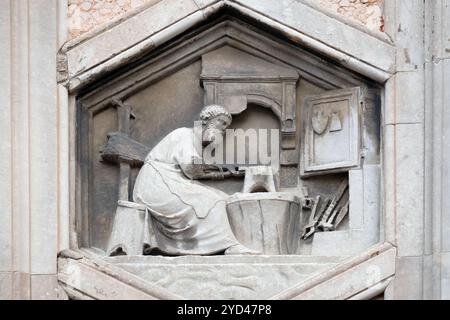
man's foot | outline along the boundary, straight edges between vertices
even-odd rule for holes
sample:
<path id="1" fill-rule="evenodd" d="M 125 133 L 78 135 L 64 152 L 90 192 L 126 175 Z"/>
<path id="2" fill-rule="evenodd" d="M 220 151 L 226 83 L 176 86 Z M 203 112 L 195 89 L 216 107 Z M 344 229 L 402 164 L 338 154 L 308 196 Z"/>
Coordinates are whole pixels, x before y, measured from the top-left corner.
<path id="1" fill-rule="evenodd" d="M 261 254 L 261 252 L 253 250 L 250 249 L 240 244 L 238 244 L 233 246 L 232 246 L 225 250 L 224 254 L 227 255 L 257 255 Z"/>

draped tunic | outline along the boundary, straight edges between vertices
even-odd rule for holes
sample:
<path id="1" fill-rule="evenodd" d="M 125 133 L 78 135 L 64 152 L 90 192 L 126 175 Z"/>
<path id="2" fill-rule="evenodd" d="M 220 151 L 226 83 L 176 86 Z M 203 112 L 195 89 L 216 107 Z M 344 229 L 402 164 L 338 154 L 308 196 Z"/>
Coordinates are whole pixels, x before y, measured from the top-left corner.
<path id="1" fill-rule="evenodd" d="M 147 208 L 152 218 L 153 230 L 157 248 L 166 253 L 175 255 L 202 254 L 213 254 L 224 250 L 239 243 L 232 232 L 227 215 L 225 202 L 228 197 L 226 193 L 186 177 L 182 171 L 180 165 L 193 164 L 195 158 L 201 158 L 200 152 L 195 146 L 194 132 L 193 128 L 179 128 L 170 133 L 153 148 L 146 158 L 144 164 L 139 173 L 134 187 L 133 196 L 135 202 L 142 204 Z"/>

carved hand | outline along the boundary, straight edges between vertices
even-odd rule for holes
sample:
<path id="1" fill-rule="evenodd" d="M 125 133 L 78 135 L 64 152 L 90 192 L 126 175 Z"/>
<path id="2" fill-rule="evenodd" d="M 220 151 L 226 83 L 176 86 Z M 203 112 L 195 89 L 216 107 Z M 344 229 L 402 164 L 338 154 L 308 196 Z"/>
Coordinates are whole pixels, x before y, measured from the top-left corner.
<path id="1" fill-rule="evenodd" d="M 210 174 L 212 180 L 224 180 L 224 179 L 226 175 L 225 173 L 221 172 L 212 172 L 214 173 L 209 173 L 209 176 Z"/>

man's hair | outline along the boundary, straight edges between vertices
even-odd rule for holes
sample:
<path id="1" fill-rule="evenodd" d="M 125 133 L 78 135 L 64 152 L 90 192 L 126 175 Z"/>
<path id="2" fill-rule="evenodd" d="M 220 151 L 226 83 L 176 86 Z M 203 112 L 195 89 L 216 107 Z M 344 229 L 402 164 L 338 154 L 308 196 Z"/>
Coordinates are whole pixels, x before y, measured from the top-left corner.
<path id="1" fill-rule="evenodd" d="M 226 116 L 229 120 L 231 124 L 232 119 L 231 115 L 225 107 L 219 105 L 211 104 L 213 105 L 208 105 L 203 108 L 200 113 L 200 120 L 202 120 L 203 124 L 204 124 L 211 119 L 221 115 Z"/>

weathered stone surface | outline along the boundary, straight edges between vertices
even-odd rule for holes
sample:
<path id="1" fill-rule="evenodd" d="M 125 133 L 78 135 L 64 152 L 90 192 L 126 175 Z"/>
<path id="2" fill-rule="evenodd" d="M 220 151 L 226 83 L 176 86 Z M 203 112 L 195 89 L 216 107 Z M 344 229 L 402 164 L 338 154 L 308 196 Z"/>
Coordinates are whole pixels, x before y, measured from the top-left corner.
<path id="1" fill-rule="evenodd" d="M 415 300 L 422 299 L 423 285 L 422 279 L 423 265 L 423 256 L 412 256 L 410 257 L 398 257 L 396 260 L 396 276 L 393 283 L 394 287 L 393 296 L 394 299 Z"/>
<path id="2" fill-rule="evenodd" d="M 17 1 L 13 3 L 11 11 L 13 17 L 12 22 L 12 30 L 16 30 L 13 34 L 15 41 L 11 43 L 12 56 L 16 60 L 12 62 L 14 79 L 12 79 L 11 87 L 12 91 L 11 108 L 13 110 L 11 119 L 12 148 L 12 158 L 14 165 L 12 168 L 12 176 L 15 178 L 11 180 L 12 199 L 11 214 L 13 218 L 13 226 L 11 241 L 11 246 L 14 251 L 13 259 L 16 270 L 9 270 L 27 273 L 29 272 L 30 260 L 29 248 L 30 240 L 29 229 L 30 219 L 30 179 L 29 160 L 30 156 L 29 147 L 30 143 L 29 138 L 30 131 L 29 102 L 29 95 L 28 91 L 21 88 L 30 86 L 29 69 L 28 70 L 29 59 L 28 46 L 29 42 L 28 38 L 29 20 L 28 7 L 24 1 Z"/>
<path id="3" fill-rule="evenodd" d="M 446 300 L 450 299 L 450 253 L 448 252 L 444 252 L 446 253 L 442 253 L 441 260 L 439 263 L 441 264 L 441 295 L 441 299 Z"/>
<path id="4" fill-rule="evenodd" d="M 375 31 L 384 31 L 383 6 L 385 0 L 358 0 L 354 1 L 328 0 L 319 0 L 318 5 L 324 9 L 324 11 L 336 12 L 340 15 L 347 21 L 353 21 L 364 26 L 369 29 Z M 311 2 L 317 2 L 316 0 Z"/>
<path id="5" fill-rule="evenodd" d="M 385 146 L 385 180 L 385 185 L 388 190 L 396 190 L 397 194 L 389 192 L 385 193 L 385 197 L 386 215 L 384 223 L 385 233 L 387 238 L 398 243 L 398 253 L 402 256 L 417 256 L 421 254 L 423 250 L 424 240 L 423 219 L 423 202 L 424 198 L 423 171 L 423 145 L 424 141 L 422 124 L 401 124 L 397 125 L 389 125 L 384 128 L 386 135 L 390 139 Z M 397 142 L 402 140 L 402 144 Z"/>
<path id="6" fill-rule="evenodd" d="M 339 275 L 330 280 L 311 289 L 295 297 L 295 299 L 302 300 L 320 299 L 335 300 L 340 300 L 352 298 L 353 295 L 359 293 L 365 289 L 378 284 L 387 279 L 391 278 L 395 273 L 395 250 L 377 257 L 353 267 L 347 272 Z"/>
<path id="7" fill-rule="evenodd" d="M 124 300 L 180 299 L 181 297 L 169 293 L 165 290 L 148 283 L 121 269 L 95 259 L 91 260 L 85 258 L 78 260 L 59 258 L 58 263 L 59 268 L 58 275 L 58 281 L 62 283 L 64 287 L 69 287 L 76 290 L 89 297 L 94 299 L 115 300 L 113 299 Z"/>
<path id="8" fill-rule="evenodd" d="M 448 221 L 450 217 L 448 208 L 449 202 L 449 177 L 448 158 L 450 154 L 449 150 L 448 137 L 450 120 L 448 112 L 450 97 L 448 86 L 450 82 L 449 43 L 449 32 L 448 23 L 450 15 L 450 4 L 446 1 L 425 2 L 425 43 L 426 53 L 425 74 L 426 78 L 424 91 L 426 97 L 425 112 L 425 193 L 424 220 L 425 252 L 423 272 L 423 296 L 428 299 L 448 299 L 448 264 L 448 254 L 450 246 Z"/>
<path id="9" fill-rule="evenodd" d="M 67 13 L 69 22 L 69 34 L 71 38 L 78 36 L 95 28 L 111 20 L 112 18 L 119 17 L 132 10 L 140 7 L 146 4 L 150 4 L 156 2 L 153 0 L 115 0 L 111 1 L 87 0 L 69 0 Z"/>
<path id="10" fill-rule="evenodd" d="M 199 9 L 193 0 L 182 0 L 184 1 L 173 0 L 165 1 L 159 1 L 147 9 L 121 23 L 120 28 L 114 28 L 115 32 L 103 32 L 75 47 L 68 56 L 69 72 L 71 76 L 77 75 L 85 69 L 111 58 L 115 55 L 113 47 L 119 42 L 125 48 L 129 48 L 138 43 L 145 40 L 149 33 L 153 34 L 191 14 Z M 137 28 L 137 24 L 141 25 L 143 23 L 141 27 Z"/>
<path id="11" fill-rule="evenodd" d="M 30 293 L 31 289 L 30 284 L 30 275 L 25 273 L 17 272 L 0 272 L 0 300 L 23 300 L 31 298 Z"/>
<path id="12" fill-rule="evenodd" d="M 71 38 L 78 36 L 95 28 L 101 26 L 109 21 L 113 18 L 119 18 L 128 12 L 135 10 L 146 5 L 151 5 L 155 0 L 116 0 L 104 2 L 97 0 L 70 0 L 68 9 L 69 31 Z M 383 25 L 382 16 L 382 4 L 384 0 L 365 0 L 352 1 L 326 0 L 320 0 L 319 2 L 315 1 L 309 1 L 314 5 L 328 12 L 340 15 L 345 18 L 365 26 L 370 29 L 376 31 L 382 29 Z M 203 7 L 215 1 L 213 0 L 195 0 L 198 6 Z"/>
<path id="13" fill-rule="evenodd" d="M 383 200 L 384 212 L 384 224 L 383 222 L 385 240 L 390 242 L 395 243 L 396 239 L 396 215 L 395 217 L 396 204 L 395 193 L 394 193 L 396 181 L 396 171 L 395 165 L 396 161 L 395 146 L 395 126 L 388 125 L 383 128 L 385 140 L 383 159 L 384 166 L 383 167 L 383 178 L 382 182 L 385 190 Z"/>
<path id="14" fill-rule="evenodd" d="M 391 34 L 396 46 L 396 70 L 400 72 L 414 71 L 420 69 L 422 69 L 425 57 L 424 52 L 424 43 L 423 39 L 424 35 L 424 23 L 422 18 L 425 4 L 421 1 L 396 1 L 396 11 L 395 24 L 396 28 L 395 33 Z M 423 89 L 418 91 L 414 90 L 410 91 L 413 93 L 418 93 L 424 90 Z"/>
<path id="15" fill-rule="evenodd" d="M 29 69 L 29 103 L 28 110 L 31 122 L 30 126 L 29 147 L 29 166 L 32 174 L 30 178 L 30 241 L 31 273 L 46 274 L 56 274 L 56 264 L 58 225 L 58 174 L 56 169 L 58 166 L 58 142 L 57 123 L 58 103 L 57 97 L 58 91 L 55 79 L 56 67 L 56 59 L 51 59 L 47 57 L 55 56 L 58 43 L 58 29 L 56 28 L 58 1 L 51 1 L 46 5 L 44 10 L 41 1 L 29 2 Z M 43 88 L 42 83 L 48 84 Z"/>
<path id="16" fill-rule="evenodd" d="M 349 214 L 349 225 L 350 229 L 357 229 L 361 228 L 364 224 L 364 198 L 361 194 L 361 190 L 364 190 L 364 179 L 362 170 L 349 170 L 349 207 L 350 205 Z"/>
<path id="17" fill-rule="evenodd" d="M 70 208 L 71 191 L 72 190 L 70 183 L 74 183 L 70 179 L 71 161 L 72 157 L 70 155 L 71 150 L 70 146 L 72 140 L 70 136 L 70 129 L 69 100 L 68 93 L 65 87 L 61 85 L 58 85 L 58 104 L 59 108 L 58 117 L 58 143 L 59 147 L 58 158 L 59 169 L 58 174 L 58 233 L 57 252 L 69 248 L 70 244 L 70 236 L 71 232 L 70 219 Z M 60 41 L 64 41 L 65 38 L 58 37 Z"/>
<path id="18" fill-rule="evenodd" d="M 11 241 L 12 233 L 12 192 L 11 188 L 12 182 L 12 170 L 13 166 L 12 159 L 12 125 L 11 121 L 13 109 L 10 104 L 12 95 L 11 78 L 11 72 L 13 60 L 12 57 L 12 48 L 8 45 L 4 45 L 0 53 L 0 58 L 3 62 L 0 66 L 0 102 L 1 107 L 0 114 L 0 152 L 3 158 L 0 164 L 0 248 L 0 272 L 9 271 L 12 265 L 11 256 L 12 245 Z M 0 12 L 0 42 L 4 44 L 10 44 L 12 39 L 11 3 L 6 3 Z"/>
<path id="19" fill-rule="evenodd" d="M 317 257 L 295 256 L 279 256 L 225 256 L 203 257 L 188 256 L 175 258 L 161 257 L 115 257 L 106 259 L 111 263 L 141 277 L 146 280 L 188 299 L 266 299 L 285 289 L 333 266 L 342 261 L 343 257 Z"/>
<path id="20" fill-rule="evenodd" d="M 437 127 L 436 134 L 440 134 L 442 138 L 440 141 L 440 149 L 437 144 L 434 147 L 436 152 L 441 152 L 439 158 L 444 164 L 442 171 L 442 177 L 435 180 L 435 188 L 442 190 L 442 204 L 441 208 L 442 220 L 440 224 L 443 236 L 442 237 L 442 250 L 445 252 L 450 252 L 450 210 L 446 209 L 450 207 L 450 198 L 446 196 L 450 190 L 450 172 L 447 159 L 450 159 L 450 147 L 448 142 L 448 138 L 450 133 L 450 116 L 447 111 L 450 106 L 450 90 L 448 90 L 450 83 L 450 59 L 445 59 L 434 65 L 435 71 L 434 87 L 436 91 L 434 97 L 435 108 L 439 108 L 441 117 L 436 116 L 435 121 L 442 120 L 442 132 L 439 132 Z M 450 17 L 449 8 L 447 4 L 447 16 Z"/>
<path id="21" fill-rule="evenodd" d="M 59 187 L 58 152 L 64 150 L 59 148 L 59 117 L 58 90 L 56 82 L 56 51 L 66 37 L 62 32 L 58 1 L 38 1 L 30 2 L 21 0 L 5 4 L 0 15 L 0 24 L 3 46 L 1 55 L 7 65 L 1 67 L 0 85 L 2 93 L 0 120 L 1 133 L 0 149 L 4 158 L 0 165 L 0 208 L 0 272 L 8 279 L 5 284 L 5 290 L 10 291 L 9 298 L 18 299 L 28 299 L 32 296 L 30 274 L 35 273 L 52 276 L 56 275 L 56 258 L 58 243 L 58 234 L 68 234 L 68 230 L 58 233 L 58 205 L 68 198 L 68 193 L 61 193 Z M 7 167 L 8 173 L 3 172 Z"/>
<path id="22" fill-rule="evenodd" d="M 423 227 L 424 219 L 423 215 L 424 187 L 423 183 L 424 175 L 423 149 L 424 141 L 422 124 L 405 124 L 396 126 L 396 132 L 397 138 L 403 143 L 397 143 L 396 156 L 396 164 L 397 168 L 396 177 L 396 186 L 398 194 L 396 198 L 396 222 L 398 253 L 399 256 L 418 256 L 423 253 L 424 243 L 424 231 Z"/>
<path id="23" fill-rule="evenodd" d="M 278 192 L 268 192 L 266 193 L 236 194 L 231 197 L 227 200 L 227 211 L 230 224 L 234 234 L 239 241 L 246 246 L 254 250 L 267 254 L 298 254 L 300 237 L 303 227 L 302 215 L 300 205 L 300 200 L 291 194 Z"/>
<path id="24" fill-rule="evenodd" d="M 363 198 L 364 208 L 364 227 L 366 230 L 366 236 L 369 242 L 374 245 L 382 239 L 380 235 L 381 217 L 380 219 L 381 204 L 380 206 L 382 187 L 380 182 L 381 178 L 381 169 L 380 165 L 366 165 L 363 171 L 364 187 L 364 194 Z"/>
<path id="25" fill-rule="evenodd" d="M 330 252 L 335 252 L 344 255 L 353 255 L 362 252 L 376 242 L 372 237 L 367 236 L 367 232 L 362 229 L 353 230 L 326 232 L 320 232 L 315 234 L 312 245 L 312 255 L 322 255 L 327 254 Z"/>
<path id="26" fill-rule="evenodd" d="M 55 300 L 59 299 L 60 295 L 56 274 L 54 275 L 31 275 L 31 289 L 32 287 L 31 298 L 33 300 Z"/>
<path id="27" fill-rule="evenodd" d="M 386 56 L 382 57 L 379 54 L 387 44 L 382 41 L 374 38 L 364 43 L 358 42 L 358 37 L 364 32 L 354 28 L 347 28 L 344 23 L 340 24 L 331 18 L 321 13 L 316 14 L 315 10 L 298 1 L 290 2 L 288 6 L 284 0 L 275 4 L 268 4 L 270 3 L 254 0 L 237 0 L 234 2 L 241 3 L 248 7 L 268 15 L 287 24 L 298 31 L 313 35 L 325 43 L 333 43 L 332 37 L 337 41 L 336 46 L 347 52 L 352 52 L 352 56 L 356 57 L 381 66 L 385 70 L 392 68 L 392 61 Z M 367 54 L 371 51 L 372 55 Z"/>
<path id="28" fill-rule="evenodd" d="M 396 249 L 387 243 L 374 246 L 359 254 L 341 262 L 334 267 L 323 272 L 315 276 L 272 297 L 274 299 L 349 299 L 353 298 L 358 299 L 358 295 L 364 291 L 369 291 L 365 298 L 372 298 L 371 294 L 376 294 L 380 286 L 384 288 L 395 273 L 395 265 Z"/>
<path id="29" fill-rule="evenodd" d="M 289 6 L 285 3 L 272 7 L 265 6 L 262 2 L 246 1 L 220 1 L 200 9 L 191 2 L 179 2 L 179 7 L 170 11 L 178 14 L 163 15 L 165 19 L 155 19 L 154 16 L 171 4 L 170 0 L 166 0 L 149 7 L 121 23 L 112 26 L 110 30 L 93 35 L 82 41 L 70 41 L 63 50 L 67 52 L 69 85 L 71 90 L 75 90 L 99 77 L 104 72 L 119 67 L 164 43 L 168 39 L 172 38 L 196 24 L 206 19 L 213 13 L 225 6 L 230 6 L 246 15 L 250 15 L 274 28 L 278 28 L 289 37 L 314 50 L 322 51 L 326 55 L 347 67 L 382 82 L 388 78 L 393 66 L 395 52 L 388 40 L 372 36 L 362 31 L 337 21 L 306 5 L 296 2 L 290 2 Z M 290 27 L 279 23 L 283 19 Z M 373 48 L 377 48 L 377 55 L 373 54 Z M 340 36 L 335 36 L 337 28 Z M 128 30 L 134 30 L 131 36 Z M 329 47 L 323 44 L 330 43 Z M 321 26 L 319 31 L 316 26 Z"/>
<path id="30" fill-rule="evenodd" d="M 386 104 L 391 105 L 395 103 L 396 107 L 387 109 L 384 120 L 385 120 L 385 124 L 397 124 L 420 123 L 424 123 L 425 101 L 425 94 L 423 90 L 425 83 L 423 65 L 419 65 L 415 71 L 399 72 L 388 81 L 386 85 L 387 87 Z M 409 94 L 398 94 L 398 92 L 403 92 L 408 90 Z"/>
<path id="31" fill-rule="evenodd" d="M 297 80 L 299 76 L 295 70 L 287 67 L 271 63 L 231 47 L 225 46 L 202 56 L 202 72 L 201 77 L 207 80 L 225 78 L 236 80 L 243 79 L 254 80 L 251 82 L 257 82 L 256 80 L 272 79 L 276 78 L 282 80 L 288 79 L 291 80 Z M 239 113 L 244 110 L 238 110 L 234 113 Z"/>
<path id="32" fill-rule="evenodd" d="M 438 0 L 431 3 L 428 12 L 429 16 L 427 16 L 431 25 L 433 29 L 432 38 L 428 39 L 433 42 L 431 52 L 432 52 L 432 56 L 438 60 L 448 58 L 450 57 L 450 29 L 449 24 L 450 10 L 450 6 L 446 0 Z M 433 17 L 433 19 L 429 18 Z"/>
<path id="33" fill-rule="evenodd" d="M 10 272 L 0 272 L 0 299 L 3 300 L 10 300 L 13 298 L 12 295 L 13 286 L 12 282 L 12 273 Z"/>

